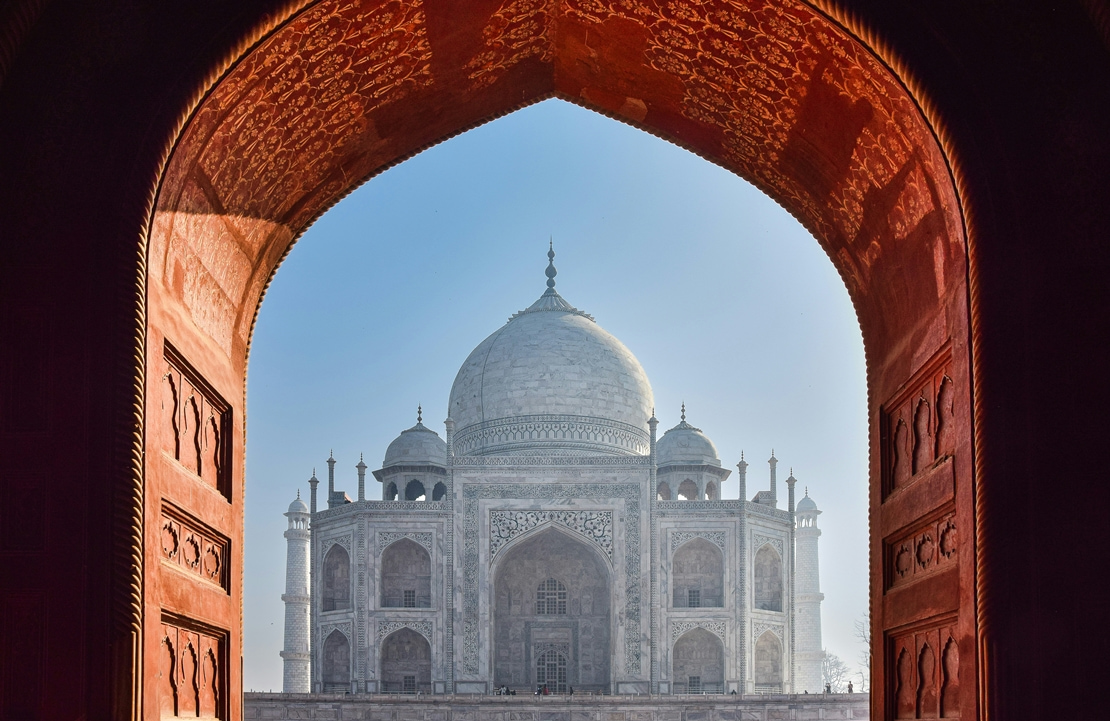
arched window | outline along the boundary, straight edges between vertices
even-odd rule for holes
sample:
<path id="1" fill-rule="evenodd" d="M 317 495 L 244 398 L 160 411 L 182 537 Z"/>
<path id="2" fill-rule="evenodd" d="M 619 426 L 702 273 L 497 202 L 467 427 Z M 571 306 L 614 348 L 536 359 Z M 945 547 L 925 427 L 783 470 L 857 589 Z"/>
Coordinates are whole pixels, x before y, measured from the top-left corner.
<path id="1" fill-rule="evenodd" d="M 756 692 L 781 692 L 783 679 L 782 664 L 782 645 L 778 638 L 770 631 L 765 631 L 756 642 L 754 653 L 754 679 Z"/>
<path id="2" fill-rule="evenodd" d="M 443 499 L 446 495 L 447 490 L 445 484 L 442 482 L 437 482 L 433 489 L 432 501 L 439 501 Z"/>
<path id="3" fill-rule="evenodd" d="M 657 500 L 667 501 L 672 500 L 671 491 L 669 485 L 665 482 L 659 482 L 657 489 Z"/>
<path id="4" fill-rule="evenodd" d="M 324 642 L 322 671 L 323 689 L 325 693 L 344 693 L 350 691 L 351 670 L 350 665 L 350 645 L 346 636 L 338 630 L 333 630 Z"/>
<path id="5" fill-rule="evenodd" d="M 672 569 L 673 606 L 677 608 L 723 607 L 723 573 L 724 567 L 723 554 L 718 546 L 702 538 L 695 538 L 683 544 L 673 556 Z"/>
<path id="6" fill-rule="evenodd" d="M 536 595 L 536 615 L 567 615 L 567 589 L 562 583 L 552 577 L 539 584 Z"/>
<path id="7" fill-rule="evenodd" d="M 567 659 L 563 654 L 553 650 L 549 650 L 538 657 L 536 681 L 537 687 L 546 686 L 551 693 L 565 693 L 567 689 Z"/>
<path id="8" fill-rule="evenodd" d="M 419 480 L 411 479 L 405 487 L 405 500 L 410 501 L 424 500 L 426 497 L 426 493 L 424 485 Z"/>
<path id="9" fill-rule="evenodd" d="M 327 611 L 340 610 L 350 608 L 350 565 L 349 556 L 346 550 L 337 544 L 332 546 L 325 558 L 323 572 L 323 587 L 322 610 Z"/>
<path id="10" fill-rule="evenodd" d="M 381 669 L 382 691 L 388 693 L 431 693 L 431 651 L 429 642 L 424 636 L 408 628 L 402 628 L 386 637 L 381 648 Z"/>
<path id="11" fill-rule="evenodd" d="M 692 501 L 698 499 L 698 489 L 696 483 L 690 479 L 686 479 L 679 485 L 678 492 L 678 497 L 683 500 Z"/>
<path id="12" fill-rule="evenodd" d="M 706 500 L 719 500 L 719 491 L 717 485 L 712 482 L 708 482 L 706 485 Z"/>
<path id="13" fill-rule="evenodd" d="M 426 608 L 431 606 L 431 566 L 430 555 L 424 547 L 409 539 L 404 538 L 389 545 L 382 554 L 381 605 L 387 607 Z"/>
<path id="14" fill-rule="evenodd" d="M 783 587 L 781 558 L 776 550 L 769 545 L 763 545 L 756 554 L 754 568 L 754 605 L 756 609 L 781 612 L 783 608 Z"/>
<path id="15" fill-rule="evenodd" d="M 383 500 L 390 501 L 397 500 L 398 492 L 396 484 L 393 481 L 384 486 L 383 491 Z"/>

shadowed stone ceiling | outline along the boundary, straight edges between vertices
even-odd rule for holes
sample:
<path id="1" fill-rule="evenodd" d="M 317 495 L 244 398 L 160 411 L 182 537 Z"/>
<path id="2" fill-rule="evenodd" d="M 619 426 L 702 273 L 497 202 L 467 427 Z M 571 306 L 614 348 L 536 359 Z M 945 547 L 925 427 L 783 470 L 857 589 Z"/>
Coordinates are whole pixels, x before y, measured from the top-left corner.
<path id="1" fill-rule="evenodd" d="M 180 137 L 164 175 L 151 236 L 150 274 L 188 307 L 193 318 L 227 354 L 248 341 L 254 310 L 274 269 L 294 239 L 312 220 L 368 177 L 445 138 L 540 99 L 555 96 L 603 112 L 679 144 L 755 183 L 802 220 L 829 252 L 857 303 L 891 243 L 912 243 L 936 265 L 935 278 L 896 279 L 890 302 L 912 306 L 944 295 L 945 274 L 962 273 L 965 253 L 957 200 L 942 153 L 919 109 L 893 75 L 839 26 L 803 3 L 716 2 L 627 0 L 515 0 L 475 2 L 400 0 L 345 3 L 328 0 L 302 9 L 260 41 L 204 98 Z"/>

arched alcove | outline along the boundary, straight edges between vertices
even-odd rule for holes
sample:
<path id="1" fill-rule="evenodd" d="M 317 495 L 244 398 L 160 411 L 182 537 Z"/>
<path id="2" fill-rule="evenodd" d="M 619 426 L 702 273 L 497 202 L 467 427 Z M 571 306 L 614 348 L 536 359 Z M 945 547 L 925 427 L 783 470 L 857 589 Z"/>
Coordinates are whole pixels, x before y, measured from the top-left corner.
<path id="1" fill-rule="evenodd" d="M 546 528 L 520 540 L 498 554 L 494 569 L 492 608 L 492 646 L 494 685 L 518 688 L 535 688 L 540 656 L 553 651 L 552 664 L 562 655 L 566 662 L 565 682 L 579 691 L 610 692 L 611 607 L 609 570 L 605 562 L 588 542 L 555 528 Z M 587 665 L 580 662 L 583 657 L 592 660 Z"/>
<path id="2" fill-rule="evenodd" d="M 724 649 L 722 641 L 714 634 L 702 628 L 694 628 L 681 635 L 675 643 L 672 652 L 672 677 L 676 693 L 722 693 L 724 689 Z"/>
<path id="3" fill-rule="evenodd" d="M 689 501 L 698 500 L 699 493 L 698 490 L 697 485 L 692 479 L 684 479 L 679 485 L 677 491 L 677 498 L 683 500 Z"/>
<path id="4" fill-rule="evenodd" d="M 754 663 L 754 681 L 756 693 L 781 693 L 783 689 L 783 644 L 777 636 L 770 631 L 765 631 L 756 641 L 753 657 Z"/>
<path id="5" fill-rule="evenodd" d="M 667 501 L 672 500 L 671 490 L 668 484 L 664 481 L 659 483 L 657 489 L 657 500 Z"/>
<path id="6" fill-rule="evenodd" d="M 446 485 L 442 482 L 437 482 L 433 488 L 432 501 L 441 501 L 446 497 L 447 491 Z"/>
<path id="7" fill-rule="evenodd" d="M 673 596 L 672 603 L 675 608 L 722 607 L 724 603 L 724 556 L 719 547 L 703 538 L 695 538 L 686 542 L 677 549 L 672 558 L 672 580 Z"/>
<path id="8" fill-rule="evenodd" d="M 782 560 L 777 550 L 769 545 L 763 545 L 756 553 L 753 568 L 753 605 L 755 609 L 779 612 L 783 611 L 783 577 Z"/>
<path id="9" fill-rule="evenodd" d="M 351 585 L 350 560 L 348 552 L 342 546 L 335 544 L 326 553 L 323 564 L 323 577 L 321 587 L 321 610 L 325 612 L 348 609 L 351 604 Z"/>
<path id="10" fill-rule="evenodd" d="M 954 552 L 954 571 L 912 584 L 887 572 L 881 539 L 909 540 L 914 522 L 947 507 L 957 508 L 961 539 L 975 538 L 967 254 L 962 212 L 946 155 L 905 82 L 836 19 L 805 4 L 730 3 L 727 14 L 712 3 L 692 5 L 679 25 L 647 5 L 571 2 L 512 45 L 497 40 L 498 22 L 488 11 L 457 6 L 389 13 L 375 0 L 346 4 L 320 2 L 261 23 L 189 108 L 158 181 L 145 247 L 146 292 L 140 357 L 147 399 L 160 397 L 155 385 L 167 370 L 166 344 L 173 342 L 195 373 L 228 399 L 232 421 L 229 491 L 234 510 L 226 519 L 205 518 L 233 538 L 242 519 L 243 382 L 251 331 L 262 295 L 278 263 L 307 225 L 360 181 L 441 139 L 545 96 L 563 97 L 658 134 L 750 180 L 794 213 L 814 235 L 839 271 L 857 310 L 867 352 L 872 445 L 872 578 L 893 601 L 872 608 L 877 633 L 924 621 L 916 596 L 950 599 L 943 612 L 957 615 L 964 676 L 977 669 L 974 549 L 967 543 Z M 953 448 L 941 458 L 934 442 L 911 444 L 912 401 L 927 396 L 932 415 L 941 378 L 950 378 Z M 174 493 L 187 482 L 155 452 L 160 429 L 139 436 L 152 444 L 134 481 L 159 488 L 158 494 L 132 494 L 131 519 L 144 526 L 144 499 Z M 144 654 L 156 659 L 155 634 L 127 589 L 150 588 L 144 607 L 158 608 L 161 584 L 123 583 L 120 601 L 145 625 Z M 890 691 L 884 656 L 876 651 L 877 703 Z M 898 492 L 916 483 L 927 501 L 907 506 Z M 309 47 L 328 47 L 329 63 L 312 60 Z M 223 617 L 238 650 L 239 621 Z M 940 426 L 920 416 L 919 434 Z M 436 34 L 444 26 L 458 29 L 449 39 Z M 160 574 L 156 562 L 135 573 Z"/>
<path id="11" fill-rule="evenodd" d="M 429 552 L 422 546 L 407 538 L 403 538 L 391 544 L 381 553 L 381 607 L 396 607 L 425 608 L 431 606 L 431 560 Z"/>
<path id="12" fill-rule="evenodd" d="M 429 693 L 431 689 L 431 646 L 425 637 L 409 628 L 402 628 L 392 633 L 385 638 L 381 646 L 381 673 L 382 691 L 386 693 Z"/>
<path id="13" fill-rule="evenodd" d="M 412 479 L 405 485 L 405 500 L 409 501 L 424 500 L 426 497 L 426 492 L 423 483 L 416 479 Z"/>
<path id="14" fill-rule="evenodd" d="M 346 693 L 350 691 L 351 683 L 351 652 L 349 639 L 336 628 L 327 636 L 323 643 L 321 675 L 324 693 Z"/>

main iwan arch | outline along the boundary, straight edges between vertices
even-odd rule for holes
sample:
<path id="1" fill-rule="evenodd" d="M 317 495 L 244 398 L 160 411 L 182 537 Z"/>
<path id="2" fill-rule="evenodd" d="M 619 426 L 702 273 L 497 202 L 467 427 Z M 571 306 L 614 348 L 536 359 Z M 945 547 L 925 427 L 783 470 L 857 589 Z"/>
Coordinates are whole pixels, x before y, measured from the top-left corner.
<path id="1" fill-rule="evenodd" d="M 958 647 L 959 704 L 964 718 L 976 717 L 979 636 L 968 243 L 952 162 L 920 99 L 850 22 L 798 1 L 773 7 L 741 2 L 576 0 L 427 5 L 412 1 L 292 4 L 257 28 L 213 78 L 184 116 L 158 180 L 146 238 L 146 312 L 141 357 L 145 372 L 145 461 L 136 473 L 135 538 L 144 562 L 134 568 L 129 606 L 145 683 L 135 694 L 148 718 L 167 706 L 164 675 L 174 671 L 167 643 L 216 660 L 214 697 L 233 715 L 239 693 L 240 620 L 244 381 L 251 330 L 266 285 L 292 243 L 314 219 L 368 177 L 450 136 L 544 98 L 561 97 L 670 140 L 755 183 L 789 210 L 814 234 L 842 275 L 859 317 L 867 356 L 871 450 L 871 585 L 876 712 L 896 712 L 899 691 L 912 686 L 940 693 L 945 677 L 917 678 L 921 663 L 903 663 L 939 648 Z M 187 401 L 194 421 L 181 422 L 176 409 Z M 167 569 L 167 562 L 198 570 L 192 576 Z M 195 553 L 177 538 L 196 539 Z"/>

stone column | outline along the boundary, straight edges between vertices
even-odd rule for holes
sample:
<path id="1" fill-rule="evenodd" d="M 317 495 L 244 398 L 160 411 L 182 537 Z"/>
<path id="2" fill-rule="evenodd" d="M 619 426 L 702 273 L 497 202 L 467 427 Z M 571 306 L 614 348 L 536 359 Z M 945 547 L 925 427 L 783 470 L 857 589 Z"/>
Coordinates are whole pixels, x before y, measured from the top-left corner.
<path id="1" fill-rule="evenodd" d="M 789 693 L 796 693 L 796 688 L 795 680 L 796 674 L 795 640 L 796 632 L 795 593 L 795 541 L 796 537 L 795 522 L 795 488 L 796 480 L 791 473 L 787 480 L 788 492 L 789 531 L 788 578 L 789 608 L 788 622 L 789 626 L 789 659 L 790 667 Z"/>
<path id="2" fill-rule="evenodd" d="M 741 508 L 738 527 L 738 546 L 737 551 L 739 560 L 737 609 L 738 627 L 738 675 L 741 695 L 750 692 L 747 676 L 747 653 L 749 635 L 747 605 L 747 579 L 751 570 L 746 550 L 747 546 L 747 507 L 746 472 L 749 464 L 744 460 L 743 451 L 741 461 L 737 464 L 738 472 L 739 498 Z"/>
<path id="3" fill-rule="evenodd" d="M 309 693 L 311 689 L 310 668 L 310 602 L 309 577 L 310 515 L 299 495 L 284 515 L 290 520 L 284 535 L 287 540 L 286 590 L 281 597 L 285 605 L 284 648 L 280 654 L 283 660 L 283 693 Z"/>
<path id="4" fill-rule="evenodd" d="M 797 555 L 796 590 L 797 594 L 796 617 L 798 630 L 797 639 L 797 657 L 798 689 L 812 693 L 823 689 L 822 670 L 823 651 L 821 621 L 821 603 L 824 597 L 820 590 L 818 548 L 818 540 L 822 532 L 817 526 L 817 517 L 821 512 L 807 495 L 797 507 L 798 526 L 796 543 Z"/>
<path id="5" fill-rule="evenodd" d="M 650 656 L 650 693 L 658 693 L 660 677 L 659 620 L 659 587 L 658 570 L 660 559 L 657 515 L 656 511 L 657 501 L 657 430 L 659 422 L 655 417 L 654 410 L 648 421 L 650 435 L 649 446 L 650 464 L 648 498 L 650 538 L 650 570 L 649 574 L 650 596 L 650 638 L 649 642 Z"/>

